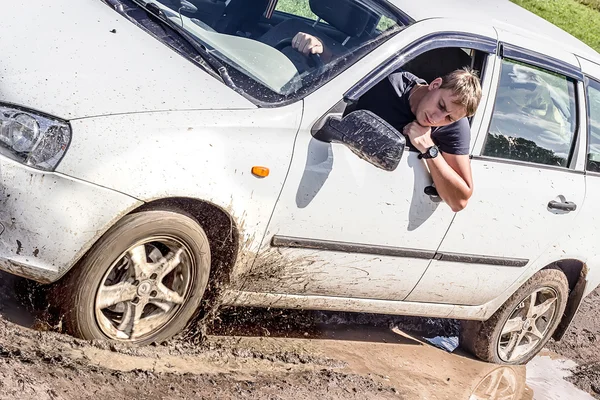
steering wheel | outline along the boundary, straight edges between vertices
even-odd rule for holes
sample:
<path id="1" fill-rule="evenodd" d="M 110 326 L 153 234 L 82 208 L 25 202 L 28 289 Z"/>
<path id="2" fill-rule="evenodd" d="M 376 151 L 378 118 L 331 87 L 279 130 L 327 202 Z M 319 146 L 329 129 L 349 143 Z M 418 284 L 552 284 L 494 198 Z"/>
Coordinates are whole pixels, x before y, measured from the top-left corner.
<path id="1" fill-rule="evenodd" d="M 307 57 L 312 67 L 317 69 L 316 73 L 320 74 L 325 66 L 319 54 L 310 53 Z M 293 38 L 285 38 L 277 43 L 274 48 L 280 51 L 287 47 L 292 47 Z"/>

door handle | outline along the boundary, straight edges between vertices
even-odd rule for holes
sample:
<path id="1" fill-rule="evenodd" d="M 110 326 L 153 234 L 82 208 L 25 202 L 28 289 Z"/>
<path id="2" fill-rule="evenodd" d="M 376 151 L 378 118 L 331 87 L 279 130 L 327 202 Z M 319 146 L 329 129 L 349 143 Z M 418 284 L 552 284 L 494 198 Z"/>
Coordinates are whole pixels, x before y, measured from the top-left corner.
<path id="1" fill-rule="evenodd" d="M 424 193 L 429 196 L 432 197 L 439 197 L 439 194 L 437 190 L 434 186 L 426 186 L 424 189 Z"/>
<path id="2" fill-rule="evenodd" d="M 575 211 L 577 206 L 574 202 L 567 201 L 563 202 L 553 200 L 548 203 L 548 208 L 553 209 L 570 212 L 571 211 Z"/>

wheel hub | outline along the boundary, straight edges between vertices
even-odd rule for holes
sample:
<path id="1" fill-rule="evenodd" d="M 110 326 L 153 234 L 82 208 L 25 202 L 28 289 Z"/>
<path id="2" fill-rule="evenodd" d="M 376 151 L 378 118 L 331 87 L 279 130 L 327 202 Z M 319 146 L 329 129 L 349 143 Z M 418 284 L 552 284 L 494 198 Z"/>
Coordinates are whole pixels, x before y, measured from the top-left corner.
<path id="1" fill-rule="evenodd" d="M 137 292 L 138 296 L 148 296 L 151 292 L 155 286 L 153 281 L 147 281 L 142 282 L 138 287 Z"/>

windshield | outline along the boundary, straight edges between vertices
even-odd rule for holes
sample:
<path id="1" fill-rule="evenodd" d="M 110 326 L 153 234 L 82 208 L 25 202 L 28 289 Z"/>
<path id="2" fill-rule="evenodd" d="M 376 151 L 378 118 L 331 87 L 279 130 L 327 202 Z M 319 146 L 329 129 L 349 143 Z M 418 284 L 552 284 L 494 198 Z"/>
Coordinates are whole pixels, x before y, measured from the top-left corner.
<path id="1" fill-rule="evenodd" d="M 322 83 L 353 63 L 386 38 L 399 31 L 404 25 L 392 11 L 373 1 L 365 0 L 229 0 L 225 1 L 215 0 L 155 0 L 138 2 L 147 5 L 152 3 L 160 8 L 164 16 L 172 23 L 183 29 L 213 56 L 225 63 L 233 79 L 247 82 L 235 82 L 242 90 L 263 100 L 270 99 L 277 101 L 292 97 L 309 87 Z M 293 39 L 299 34 L 316 39 L 321 46 L 316 51 L 310 50 L 304 52 L 294 46 Z"/>

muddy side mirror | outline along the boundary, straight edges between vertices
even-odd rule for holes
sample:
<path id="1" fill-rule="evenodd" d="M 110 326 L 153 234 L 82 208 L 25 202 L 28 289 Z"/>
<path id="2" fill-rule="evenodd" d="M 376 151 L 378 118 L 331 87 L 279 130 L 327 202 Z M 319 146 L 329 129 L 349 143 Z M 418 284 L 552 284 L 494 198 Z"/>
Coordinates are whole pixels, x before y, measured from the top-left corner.
<path id="1" fill-rule="evenodd" d="M 315 139 L 326 142 L 332 142 L 344 144 L 357 155 L 373 165 L 387 171 L 392 171 L 396 169 L 402 157 L 406 143 L 404 136 L 382 119 L 370 111 L 358 110 L 350 113 L 341 119 L 335 116 L 329 116 L 321 128 L 313 134 Z"/>

